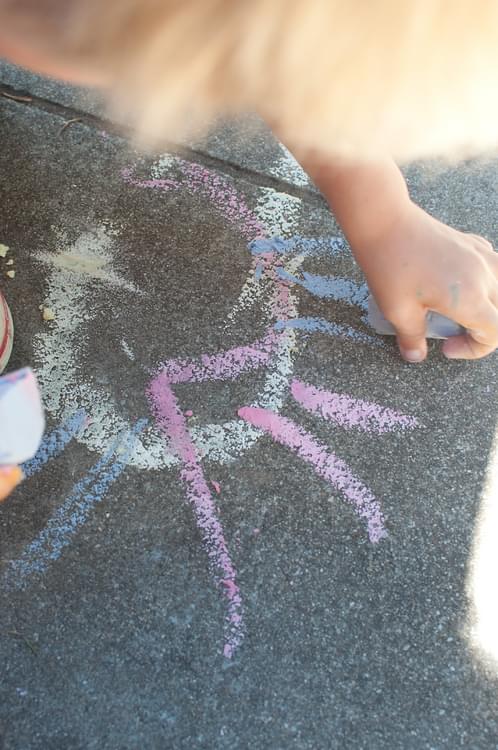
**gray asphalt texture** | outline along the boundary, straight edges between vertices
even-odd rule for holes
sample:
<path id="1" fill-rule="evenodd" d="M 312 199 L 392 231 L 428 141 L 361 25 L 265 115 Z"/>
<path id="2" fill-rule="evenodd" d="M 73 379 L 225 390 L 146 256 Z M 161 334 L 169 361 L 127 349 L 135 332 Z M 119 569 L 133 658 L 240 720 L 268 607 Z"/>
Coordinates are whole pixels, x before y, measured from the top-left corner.
<path id="1" fill-rule="evenodd" d="M 25 482 L 0 509 L 1 568 L 0 653 L 0 746 L 2 750 L 157 749 L 346 750 L 498 748 L 498 679 L 493 663 L 479 658 L 469 644 L 471 605 L 467 589 L 473 541 L 497 423 L 497 355 L 477 363 L 447 362 L 434 342 L 427 362 L 413 367 L 401 362 L 391 339 L 376 347 L 329 334 L 297 332 L 291 377 L 322 389 L 381 404 L 418 419 L 418 428 L 377 435 L 344 428 L 305 411 L 286 391 L 281 411 L 343 460 L 380 501 L 389 536 L 373 545 L 352 506 L 297 455 L 265 434 L 230 460 L 203 459 L 204 475 L 221 486 L 212 496 L 234 566 L 243 603 L 244 639 L 230 660 L 223 656 L 226 599 L 213 571 L 177 466 L 146 469 L 130 463 L 88 511 L 68 543 L 40 573 L 38 551 L 31 546 L 103 455 L 81 435 Z M 56 309 L 54 323 L 43 322 L 38 306 L 48 303 L 57 253 L 100 228 L 113 238 L 113 270 L 130 288 L 97 277 L 83 288 L 88 314 L 67 337 L 80 359 L 56 405 L 51 384 L 44 381 L 48 433 L 68 414 L 82 406 L 94 425 L 105 421 L 96 398 L 93 414 L 85 396 L 89 388 L 109 399 L 124 420 L 153 419 L 145 390 L 158 363 L 171 359 L 195 359 L 253 342 L 265 333 L 265 314 L 258 306 L 242 311 L 233 327 L 226 324 L 252 266 L 247 239 L 206 194 L 189 189 L 177 166 L 170 167 L 177 189 L 143 189 L 124 180 L 123 170 L 131 167 L 137 181 L 149 180 L 158 155 L 142 155 L 98 120 L 101 109 L 71 90 L 2 65 L 0 76 L 11 95 L 28 94 L 29 102 L 0 97 L 0 241 L 11 247 L 17 278 L 1 282 L 15 319 L 16 337 L 11 369 L 28 365 L 47 373 L 47 339 L 72 311 Z M 200 144 L 183 144 L 179 151 L 187 165 L 200 165 L 232 188 L 253 212 L 265 200 L 268 234 L 272 234 L 272 199 L 294 210 L 291 234 L 316 239 L 340 234 L 319 193 L 289 167 L 280 148 L 260 124 L 221 127 Z M 421 205 L 451 225 L 486 236 L 498 246 L 498 161 L 488 160 L 452 167 L 424 163 L 405 170 L 412 194 Z M 263 389 L 264 373 L 253 370 L 234 380 L 177 386 L 177 394 L 195 426 L 228 422 Z M 296 285 L 299 315 L 319 317 L 368 334 L 359 308 L 345 302 L 322 300 Z M 349 255 L 305 259 L 302 267 L 310 273 L 342 276 L 361 284 L 361 272 Z M 32 568 L 18 587 L 11 565 L 30 547 Z M 96 498 L 99 474 L 91 475 L 81 496 Z M 64 294 L 81 280 L 66 269 Z M 60 379 L 65 362 L 54 360 L 53 379 Z"/>

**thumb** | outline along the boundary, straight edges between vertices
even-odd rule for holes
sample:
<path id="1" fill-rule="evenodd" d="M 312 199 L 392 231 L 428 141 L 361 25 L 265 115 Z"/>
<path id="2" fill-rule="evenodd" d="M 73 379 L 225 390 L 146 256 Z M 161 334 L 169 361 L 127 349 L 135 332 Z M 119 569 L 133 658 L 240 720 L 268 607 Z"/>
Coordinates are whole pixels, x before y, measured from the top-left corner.
<path id="1" fill-rule="evenodd" d="M 391 316 L 391 321 L 396 331 L 397 341 L 401 355 L 406 361 L 414 363 L 423 361 L 427 355 L 426 326 L 426 310 L 422 307 L 418 305 L 407 310 L 405 309 L 402 314 L 394 316 L 394 321 Z"/>

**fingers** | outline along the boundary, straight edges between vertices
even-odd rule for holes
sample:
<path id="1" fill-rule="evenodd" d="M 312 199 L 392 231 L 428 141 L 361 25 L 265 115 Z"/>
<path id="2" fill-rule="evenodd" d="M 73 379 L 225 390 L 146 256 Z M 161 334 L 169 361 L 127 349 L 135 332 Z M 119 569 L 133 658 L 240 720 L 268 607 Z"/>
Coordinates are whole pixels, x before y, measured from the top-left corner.
<path id="1" fill-rule="evenodd" d="M 0 467 L 0 502 L 6 499 L 8 496 L 20 482 L 22 480 L 23 476 L 21 469 L 16 466 L 10 466 L 6 467 Z"/>
<path id="2" fill-rule="evenodd" d="M 443 345 L 442 350 L 445 356 L 450 359 L 465 359 L 470 360 L 482 358 L 494 351 L 495 346 L 484 345 L 476 341 L 470 334 L 466 334 L 449 338 Z"/>
<path id="3" fill-rule="evenodd" d="M 484 332 L 469 331 L 467 334 L 447 339 L 443 345 L 442 350 L 445 356 L 450 359 L 463 359 L 470 360 L 483 358 L 495 351 L 498 347 L 498 321 L 497 327 L 494 331 Z"/>
<path id="4" fill-rule="evenodd" d="M 388 318 L 396 330 L 398 344 L 402 357 L 409 362 L 414 363 L 423 361 L 427 355 L 426 326 L 426 309 L 419 305 L 414 305 L 395 312 Z"/>
<path id="5" fill-rule="evenodd" d="M 467 333 L 447 339 L 443 344 L 442 351 L 447 358 L 471 360 L 483 358 L 498 349 L 498 305 L 488 299 L 478 310 L 474 310 L 471 317 L 463 319 L 458 316 L 455 320 L 467 329 Z M 406 361 L 414 363 L 423 361 L 427 355 L 426 326 L 426 309 L 418 304 L 410 307 L 406 306 L 400 311 L 393 312 L 388 318 L 396 330 L 398 344 L 401 355 Z"/>
<path id="6" fill-rule="evenodd" d="M 471 317 L 457 321 L 467 329 L 467 334 L 450 338 L 443 345 L 442 349 L 445 356 L 451 359 L 457 358 L 469 360 L 482 358 L 490 354 L 498 348 L 498 308 L 494 299 L 489 299 L 481 304 L 480 309 L 475 310 Z"/>

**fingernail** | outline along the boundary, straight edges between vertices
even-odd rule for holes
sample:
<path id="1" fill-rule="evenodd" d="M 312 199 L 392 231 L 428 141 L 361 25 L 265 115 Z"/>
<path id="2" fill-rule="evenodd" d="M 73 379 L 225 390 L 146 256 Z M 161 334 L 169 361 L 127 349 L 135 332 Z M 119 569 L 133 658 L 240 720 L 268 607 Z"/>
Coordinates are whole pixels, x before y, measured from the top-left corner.
<path id="1" fill-rule="evenodd" d="M 424 352 L 420 350 L 407 350 L 402 351 L 403 357 L 408 361 L 414 363 L 422 361 L 424 358 Z"/>

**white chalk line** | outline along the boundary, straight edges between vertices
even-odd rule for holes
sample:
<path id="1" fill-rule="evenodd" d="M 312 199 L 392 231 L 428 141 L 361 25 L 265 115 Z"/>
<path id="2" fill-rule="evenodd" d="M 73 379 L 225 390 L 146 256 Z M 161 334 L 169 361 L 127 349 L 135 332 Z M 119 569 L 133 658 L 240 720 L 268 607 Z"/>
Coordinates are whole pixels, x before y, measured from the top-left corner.
<path id="1" fill-rule="evenodd" d="M 62 230 L 57 231 L 57 252 L 39 254 L 38 259 L 49 266 L 46 302 L 55 311 L 56 319 L 36 339 L 36 352 L 40 365 L 38 372 L 47 410 L 57 418 L 64 420 L 76 407 L 85 408 L 92 420 L 78 439 L 91 451 L 104 455 L 109 449 L 115 435 L 131 428 L 129 420 L 120 415 L 115 399 L 103 388 L 84 381 L 80 366 L 82 346 L 88 342 L 88 333 L 84 332 L 96 315 L 96 305 L 89 303 L 96 291 L 94 282 L 98 280 L 134 294 L 141 292 L 134 285 L 118 276 L 111 268 L 116 252 L 117 229 L 103 224 L 95 227 L 94 232 L 85 232 L 71 245 Z M 237 418 L 224 424 L 213 423 L 191 428 L 193 440 L 201 455 L 208 459 L 223 462 L 233 461 L 252 446 L 261 433 Z M 283 406 L 292 373 L 296 342 L 296 332 L 289 330 L 281 340 L 276 356 L 268 370 L 262 390 L 255 396 L 254 404 L 277 411 Z M 301 205 L 301 200 L 262 187 L 259 191 L 256 213 L 268 229 L 268 233 L 283 236 L 294 233 Z M 138 439 L 128 464 L 143 469 L 157 469 L 170 468 L 178 463 L 177 458 L 168 451 L 163 439 L 154 427 L 150 425 Z M 272 283 L 255 282 L 252 268 L 232 312 L 233 322 L 250 305 L 261 302 L 263 315 L 267 322 L 271 320 Z M 150 171 L 155 178 L 165 177 L 175 165 L 175 157 L 164 155 L 157 160 Z M 293 294 L 289 292 L 289 313 L 297 316 L 297 301 Z M 289 272 L 296 271 L 303 259 L 293 258 L 287 264 Z M 130 360 L 130 353 L 121 340 L 120 345 Z"/>

